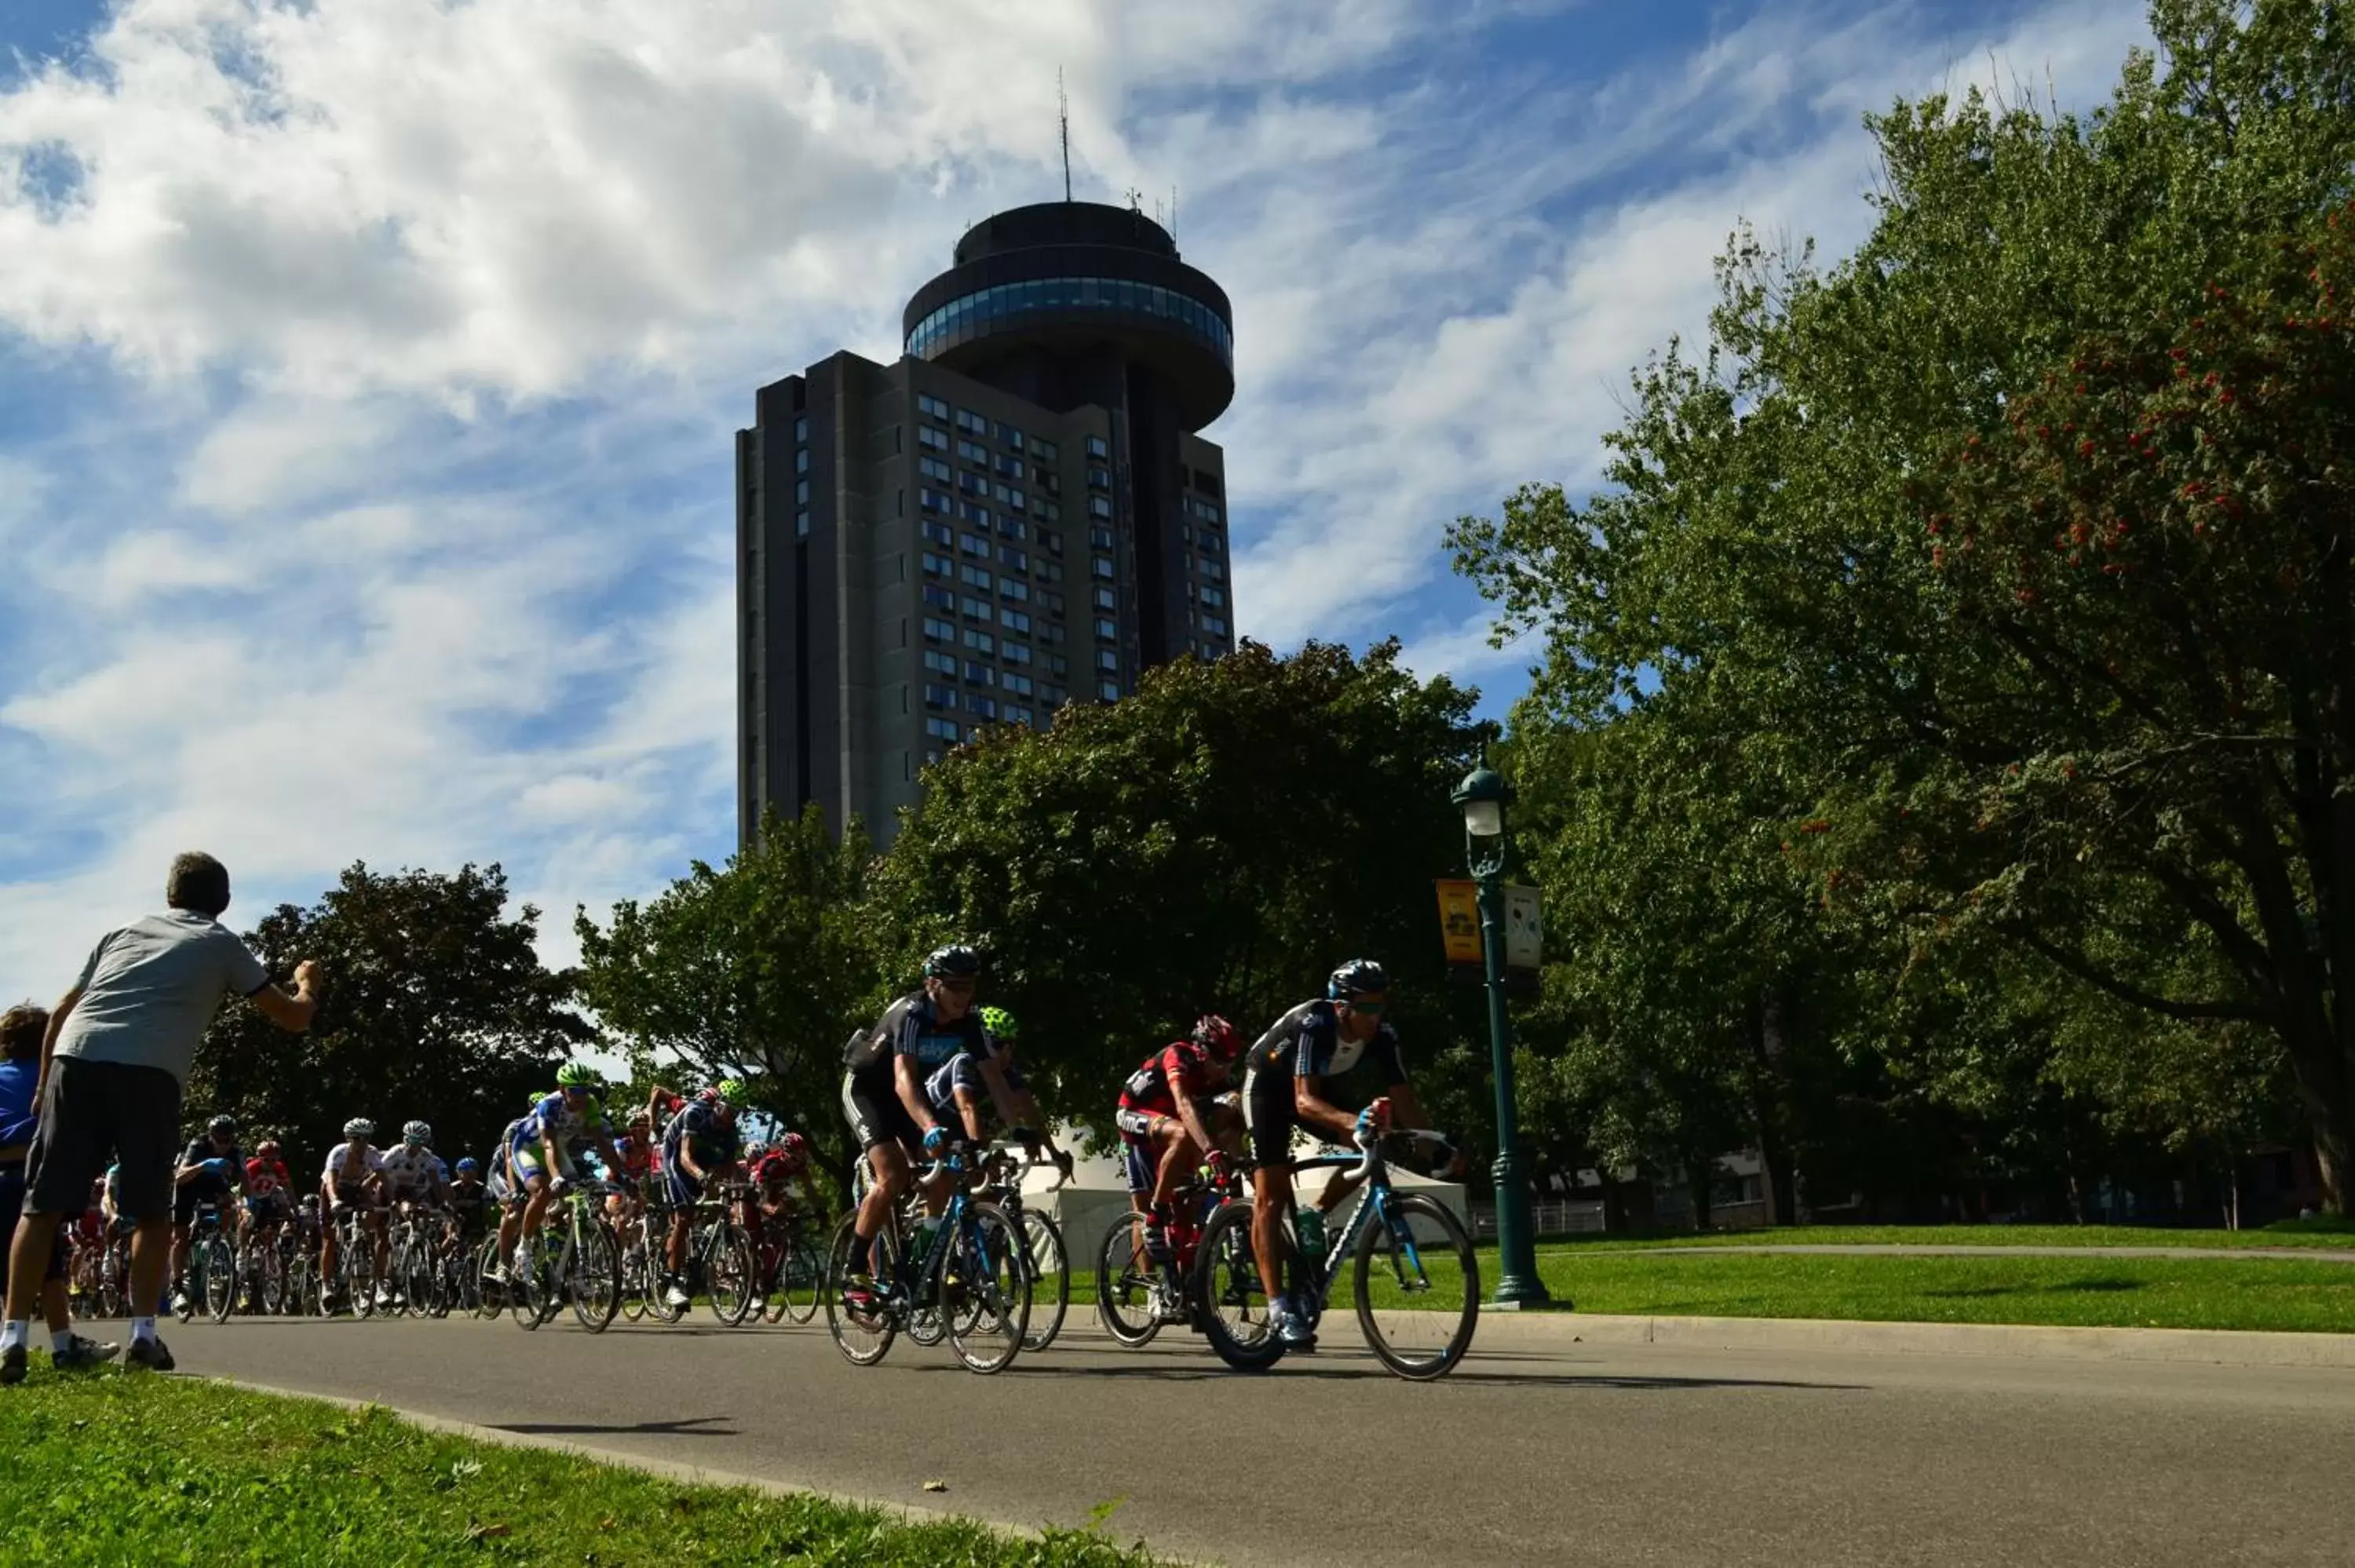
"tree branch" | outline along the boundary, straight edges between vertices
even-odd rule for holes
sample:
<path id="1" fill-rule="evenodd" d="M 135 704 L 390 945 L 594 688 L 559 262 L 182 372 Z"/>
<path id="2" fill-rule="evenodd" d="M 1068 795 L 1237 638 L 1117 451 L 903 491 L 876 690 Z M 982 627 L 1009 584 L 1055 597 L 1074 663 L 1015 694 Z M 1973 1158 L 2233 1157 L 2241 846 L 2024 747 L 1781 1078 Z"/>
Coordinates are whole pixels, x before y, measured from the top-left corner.
<path id="1" fill-rule="evenodd" d="M 2131 1005 L 2186 1022 L 2229 1020 L 2261 1022 L 2261 1014 L 2254 1005 L 2243 1001 L 2179 1001 L 2162 997 L 2104 972 L 2080 956 L 2051 943 L 2021 925 L 2007 924 L 2003 927 L 2007 934 L 2062 969 Z"/>

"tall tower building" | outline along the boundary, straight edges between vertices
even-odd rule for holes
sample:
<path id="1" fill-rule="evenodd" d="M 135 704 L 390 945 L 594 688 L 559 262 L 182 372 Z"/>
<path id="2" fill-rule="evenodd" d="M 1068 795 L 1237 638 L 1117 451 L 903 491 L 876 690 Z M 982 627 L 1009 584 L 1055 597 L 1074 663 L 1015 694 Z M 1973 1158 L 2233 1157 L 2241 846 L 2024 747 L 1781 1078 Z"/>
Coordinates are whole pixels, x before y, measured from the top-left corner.
<path id="1" fill-rule="evenodd" d="M 1234 645 L 1222 450 L 1197 433 L 1228 407 L 1233 392 L 1231 306 L 1214 281 L 1182 260 L 1169 233 L 1135 210 L 1064 201 L 1016 208 L 979 222 L 956 245 L 952 267 L 922 287 L 904 310 L 904 355 L 888 366 L 843 352 L 758 390 L 754 426 L 737 434 L 741 840 L 749 841 L 767 807 L 794 814 L 815 800 L 837 829 L 853 814 L 886 842 L 926 763 L 990 723 L 1044 726 L 1066 702 L 1116 699 L 1133 691 L 1140 669 L 1191 652 L 1214 659 Z"/>

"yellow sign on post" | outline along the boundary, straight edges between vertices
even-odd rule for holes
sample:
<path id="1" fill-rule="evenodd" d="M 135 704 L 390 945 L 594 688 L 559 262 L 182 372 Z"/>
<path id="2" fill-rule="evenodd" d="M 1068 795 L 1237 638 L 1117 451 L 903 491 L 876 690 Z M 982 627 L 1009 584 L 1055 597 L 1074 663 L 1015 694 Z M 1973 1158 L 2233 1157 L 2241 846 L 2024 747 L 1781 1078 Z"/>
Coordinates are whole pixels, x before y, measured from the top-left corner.
<path id="1" fill-rule="evenodd" d="M 1477 902 L 1477 885 L 1470 879 L 1441 879 L 1435 883 L 1446 960 L 1452 964 L 1480 965 L 1484 951 Z"/>

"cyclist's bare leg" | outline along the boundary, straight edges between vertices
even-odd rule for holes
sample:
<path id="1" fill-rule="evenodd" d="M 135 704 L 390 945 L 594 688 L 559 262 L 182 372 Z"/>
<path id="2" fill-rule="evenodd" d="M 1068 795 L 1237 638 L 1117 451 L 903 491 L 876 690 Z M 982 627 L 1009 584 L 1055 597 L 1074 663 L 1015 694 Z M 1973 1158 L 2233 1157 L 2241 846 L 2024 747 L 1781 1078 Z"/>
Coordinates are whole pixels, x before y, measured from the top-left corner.
<path id="1" fill-rule="evenodd" d="M 1156 1118 L 1151 1132 L 1161 1151 L 1149 1200 L 1155 1209 L 1166 1211 L 1185 1173 L 1200 1163 L 1205 1155 L 1178 1118 L 1165 1117 Z"/>
<path id="2" fill-rule="evenodd" d="M 855 1234 L 861 1243 L 869 1244 L 886 1228 L 891 1208 L 912 1183 L 912 1171 L 905 1151 L 894 1141 L 888 1140 L 872 1145 L 866 1152 L 874 1180 L 858 1207 L 854 1223 Z"/>
<path id="3" fill-rule="evenodd" d="M 1254 1173 L 1252 1233 L 1252 1247 L 1260 1273 L 1263 1288 L 1273 1303 L 1281 1289 L 1284 1227 L 1292 1201 L 1292 1185 L 1287 1167 L 1261 1167 Z"/>

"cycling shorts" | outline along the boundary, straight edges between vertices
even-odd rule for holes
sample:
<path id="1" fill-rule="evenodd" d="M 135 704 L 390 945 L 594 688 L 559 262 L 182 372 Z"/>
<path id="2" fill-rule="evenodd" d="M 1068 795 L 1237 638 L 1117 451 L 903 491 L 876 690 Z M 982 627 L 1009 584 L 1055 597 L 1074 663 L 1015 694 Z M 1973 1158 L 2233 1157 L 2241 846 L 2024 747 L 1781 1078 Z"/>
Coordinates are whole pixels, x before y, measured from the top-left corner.
<path id="1" fill-rule="evenodd" d="M 1254 1068 L 1246 1074 L 1242 1093 L 1243 1112 L 1252 1159 L 1258 1169 L 1282 1168 L 1291 1163 L 1293 1134 L 1297 1122 L 1294 1100 L 1295 1078 L 1289 1072 L 1263 1072 Z"/>
<path id="2" fill-rule="evenodd" d="M 291 1212 L 291 1203 L 286 1194 L 281 1192 L 274 1192 L 270 1193 L 248 1195 L 244 1201 L 244 1207 L 250 1219 L 257 1224 L 268 1224 L 282 1220 Z"/>
<path id="3" fill-rule="evenodd" d="M 847 1119 L 859 1141 L 861 1151 L 885 1143 L 897 1143 L 912 1155 L 921 1150 L 923 1133 L 900 1100 L 888 1070 L 864 1078 L 857 1070 L 846 1074 L 841 1096 Z"/>
<path id="4" fill-rule="evenodd" d="M 1124 1104 L 1115 1111 L 1115 1125 L 1124 1144 L 1124 1170 L 1128 1189 L 1133 1194 L 1151 1191 L 1158 1158 L 1150 1144 L 1155 1123 L 1165 1118 L 1161 1113 Z"/>
<path id="5" fill-rule="evenodd" d="M 548 1175 L 543 1150 L 536 1141 L 528 1144 L 519 1139 L 510 1150 L 516 1186 L 518 1191 L 522 1190 L 531 1178 Z"/>

